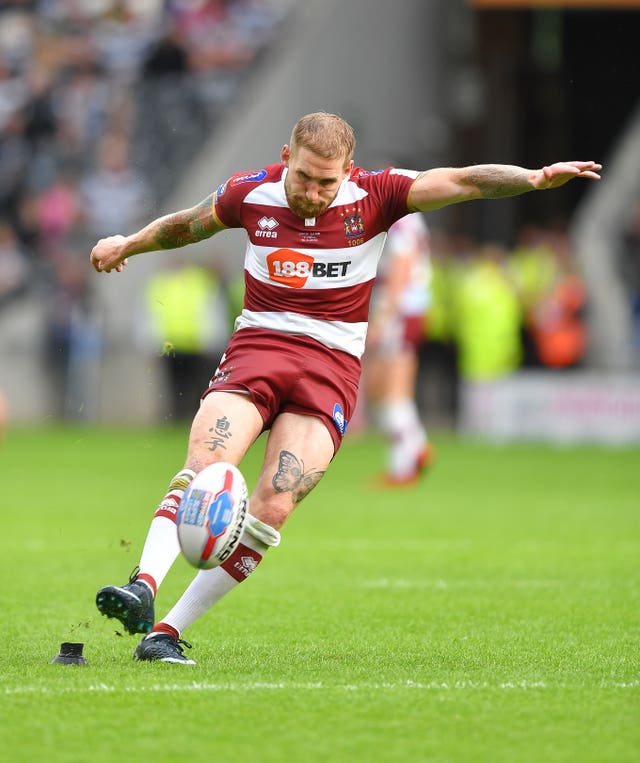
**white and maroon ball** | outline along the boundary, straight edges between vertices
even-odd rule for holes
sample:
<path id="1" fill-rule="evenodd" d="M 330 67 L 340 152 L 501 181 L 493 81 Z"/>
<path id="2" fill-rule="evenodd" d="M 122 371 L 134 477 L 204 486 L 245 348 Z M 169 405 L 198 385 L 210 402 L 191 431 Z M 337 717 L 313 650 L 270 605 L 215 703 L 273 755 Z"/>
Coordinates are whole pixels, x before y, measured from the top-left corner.
<path id="1" fill-rule="evenodd" d="M 200 569 L 209 569 L 220 565 L 233 553 L 239 542 L 248 514 L 248 491 L 244 477 L 234 465 L 222 461 L 208 466 L 197 474 L 183 495 L 177 515 L 177 533 L 182 553 L 189 563 Z"/>

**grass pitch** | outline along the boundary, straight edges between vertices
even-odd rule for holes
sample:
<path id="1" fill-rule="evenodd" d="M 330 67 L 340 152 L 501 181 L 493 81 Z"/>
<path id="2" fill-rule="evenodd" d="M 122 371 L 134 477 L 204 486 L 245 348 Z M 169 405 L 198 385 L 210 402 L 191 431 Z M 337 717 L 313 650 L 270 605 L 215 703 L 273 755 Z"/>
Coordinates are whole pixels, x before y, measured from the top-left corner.
<path id="1" fill-rule="evenodd" d="M 497 447 L 435 435 L 438 459 L 429 476 L 415 488 L 391 491 L 378 489 L 372 477 L 382 461 L 382 442 L 374 436 L 348 440 L 321 484 L 307 497 L 285 527 L 282 546 L 268 554 L 259 571 L 186 632 L 197 667 L 133 663 L 131 656 L 138 638 L 119 635 L 116 621 L 100 617 L 94 605 L 95 590 L 104 584 L 125 582 L 139 555 L 149 521 L 170 477 L 183 465 L 187 429 L 113 431 L 84 427 L 10 432 L 0 452 L 2 479 L 2 692 L 0 740 L 5 761 L 112 763 L 117 760 L 296 762 L 407 761 L 449 763 L 637 763 L 640 757 L 640 449 L 563 448 L 529 445 Z M 193 571 L 179 558 L 158 595 L 157 614 L 162 617 L 190 578 Z M 84 641 L 88 667 L 50 665 L 62 641 Z M 260 446 L 242 464 L 250 486 L 258 472 Z"/>

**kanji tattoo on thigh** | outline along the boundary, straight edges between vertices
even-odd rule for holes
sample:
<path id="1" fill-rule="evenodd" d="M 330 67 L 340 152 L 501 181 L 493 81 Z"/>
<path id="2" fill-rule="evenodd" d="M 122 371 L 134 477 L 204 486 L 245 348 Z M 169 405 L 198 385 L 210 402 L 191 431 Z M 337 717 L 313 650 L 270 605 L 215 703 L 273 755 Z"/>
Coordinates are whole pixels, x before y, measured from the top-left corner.
<path id="1" fill-rule="evenodd" d="M 205 443 L 208 447 L 209 450 L 214 451 L 219 448 L 226 449 L 226 441 L 230 439 L 233 436 L 230 430 L 230 422 L 225 415 L 217 420 L 215 426 L 208 430 L 211 436 Z"/>
<path id="2" fill-rule="evenodd" d="M 275 490 L 280 493 L 291 492 L 293 501 L 296 505 L 311 491 L 324 475 L 325 470 L 311 470 L 305 474 L 304 465 L 294 454 L 286 450 L 282 450 L 279 455 L 279 462 L 278 469 L 273 478 L 272 483 Z"/>

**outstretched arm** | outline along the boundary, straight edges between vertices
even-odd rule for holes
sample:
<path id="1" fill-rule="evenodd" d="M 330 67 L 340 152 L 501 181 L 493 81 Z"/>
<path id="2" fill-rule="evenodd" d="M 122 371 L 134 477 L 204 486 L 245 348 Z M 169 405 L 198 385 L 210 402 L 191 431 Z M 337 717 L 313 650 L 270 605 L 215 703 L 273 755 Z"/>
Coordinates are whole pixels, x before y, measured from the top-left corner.
<path id="1" fill-rule="evenodd" d="M 225 227 L 213 212 L 213 195 L 211 195 L 192 208 L 168 214 L 153 221 L 137 232 L 128 236 L 116 235 L 101 239 L 94 247 L 89 257 L 96 272 L 110 272 L 115 269 L 119 273 L 127 263 L 127 257 L 145 252 L 177 248 L 209 238 Z"/>
<path id="2" fill-rule="evenodd" d="M 495 164 L 477 165 L 461 168 L 439 168 L 419 173 L 410 190 L 408 200 L 409 209 L 413 211 L 429 211 L 451 204 L 474 199 L 495 199 L 519 195 L 535 190 L 545 190 L 559 187 L 576 177 L 598 180 L 602 165 L 592 161 L 572 161 L 558 163 L 535 170 L 531 170 L 516 166 Z"/>

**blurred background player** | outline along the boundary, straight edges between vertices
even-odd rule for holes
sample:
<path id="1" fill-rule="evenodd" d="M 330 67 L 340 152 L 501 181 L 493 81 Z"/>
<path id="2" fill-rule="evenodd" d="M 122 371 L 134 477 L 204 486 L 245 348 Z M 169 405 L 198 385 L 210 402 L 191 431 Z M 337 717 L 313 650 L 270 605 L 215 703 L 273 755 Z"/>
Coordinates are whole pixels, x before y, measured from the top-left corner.
<path id="1" fill-rule="evenodd" d="M 433 452 L 416 403 L 416 387 L 419 350 L 425 338 L 427 313 L 430 301 L 430 282 L 431 276 L 429 231 L 422 214 L 416 213 L 398 220 L 390 229 L 381 262 L 377 284 L 373 293 L 366 349 L 363 361 L 366 400 L 375 424 L 388 440 L 386 472 L 382 480 L 388 485 L 403 485 L 413 483 L 432 459 Z"/>

